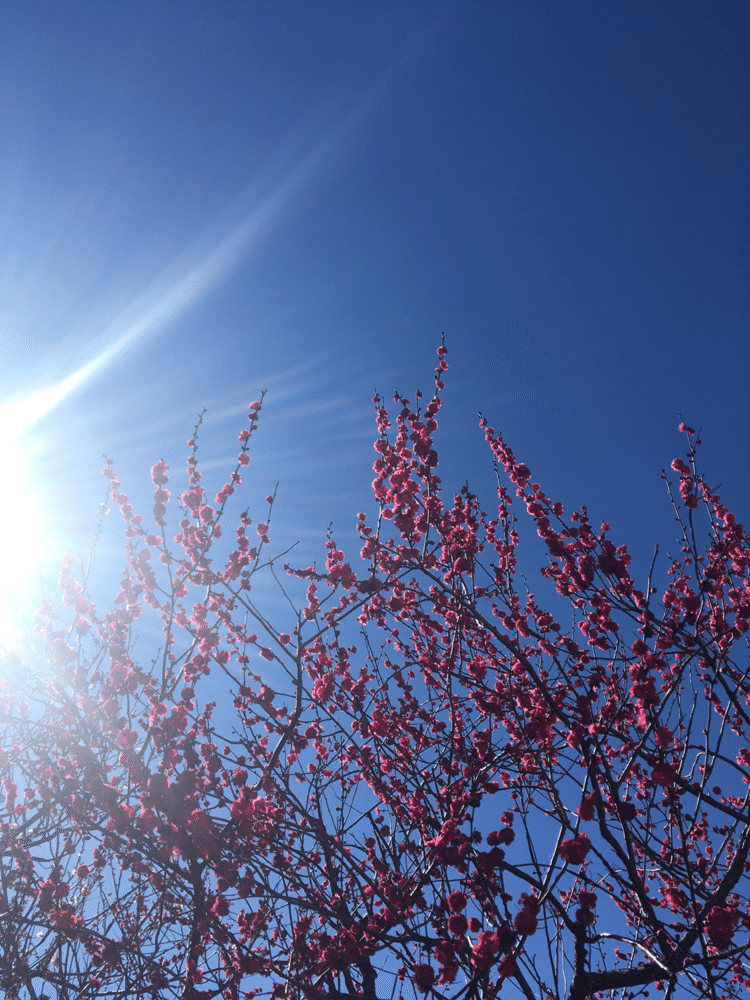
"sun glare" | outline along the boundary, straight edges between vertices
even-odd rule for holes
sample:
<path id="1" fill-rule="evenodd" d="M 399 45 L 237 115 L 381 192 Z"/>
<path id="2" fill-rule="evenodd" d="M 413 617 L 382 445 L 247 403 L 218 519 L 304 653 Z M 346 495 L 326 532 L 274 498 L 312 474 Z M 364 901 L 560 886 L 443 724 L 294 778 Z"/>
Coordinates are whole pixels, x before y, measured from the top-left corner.
<path id="1" fill-rule="evenodd" d="M 81 385 L 141 338 L 148 338 L 166 327 L 178 313 L 213 289 L 235 265 L 238 258 L 251 251 L 278 220 L 283 210 L 364 114 L 380 92 L 377 87 L 335 126 L 326 130 L 315 145 L 265 193 L 250 187 L 238 202 L 239 216 L 218 238 L 215 231 L 206 234 L 165 269 L 90 341 L 90 347 L 104 342 L 105 346 L 77 370 L 50 388 L 40 390 L 0 406 L 0 514 L 4 539 L 0 551 L 0 652 L 14 648 L 24 631 L 18 623 L 34 616 L 39 564 L 47 545 L 37 504 L 38 490 L 33 478 L 33 457 L 28 441 L 30 428 Z"/>

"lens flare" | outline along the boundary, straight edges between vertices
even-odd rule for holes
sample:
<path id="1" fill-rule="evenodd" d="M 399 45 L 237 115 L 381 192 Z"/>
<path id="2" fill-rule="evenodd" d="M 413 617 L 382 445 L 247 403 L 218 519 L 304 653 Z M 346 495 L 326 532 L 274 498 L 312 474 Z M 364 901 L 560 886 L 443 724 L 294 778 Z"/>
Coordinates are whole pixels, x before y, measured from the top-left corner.
<path id="1" fill-rule="evenodd" d="M 265 184 L 251 184 L 231 209 L 223 223 L 199 239 L 142 289 L 121 312 L 87 337 L 92 355 L 86 363 L 50 388 L 39 390 L 0 406 L 0 509 L 4 538 L 0 553 L 0 650 L 11 648 L 19 634 L 14 623 L 23 596 L 28 609 L 32 583 L 47 545 L 37 508 L 30 456 L 22 444 L 26 432 L 78 388 L 138 342 L 149 339 L 165 329 L 177 315 L 215 289 L 240 260 L 256 252 L 265 236 L 281 223 L 284 212 L 336 154 L 392 83 L 393 75 L 406 69 L 410 61 L 404 58 L 377 81 L 349 111 L 315 137 L 315 125 L 302 145 L 307 150 L 283 165 L 276 176 L 272 170 Z"/>

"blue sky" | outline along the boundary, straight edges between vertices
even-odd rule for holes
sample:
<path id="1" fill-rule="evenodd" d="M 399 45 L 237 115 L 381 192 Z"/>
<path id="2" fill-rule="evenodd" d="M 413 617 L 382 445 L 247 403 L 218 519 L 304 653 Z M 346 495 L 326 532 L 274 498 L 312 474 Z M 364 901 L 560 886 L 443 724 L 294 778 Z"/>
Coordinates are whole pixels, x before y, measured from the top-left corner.
<path id="1" fill-rule="evenodd" d="M 493 474 L 475 415 L 481 408 L 556 500 L 587 504 L 646 565 L 656 541 L 671 541 L 674 522 L 658 475 L 682 449 L 676 412 L 703 429 L 705 471 L 742 517 L 748 513 L 748 38 L 748 6 L 677 2 L 341 2 L 132 2 L 124 4 L 37 1 L 0 5 L 0 404 L 48 399 L 16 444 L 45 536 L 48 568 L 65 552 L 88 550 L 103 490 L 101 453 L 109 453 L 135 503 L 147 502 L 150 466 L 162 456 L 177 469 L 197 413 L 208 406 L 202 454 L 218 487 L 231 463 L 248 401 L 269 389 L 245 493 L 252 509 L 278 479 L 277 539 L 301 539 L 305 559 L 320 550 L 328 521 L 351 552 L 356 511 L 371 510 L 372 392 L 428 390 L 441 330 L 446 332 L 450 366 L 440 435 L 441 473 L 448 488 L 468 481 L 491 503 Z M 11 510 L 31 507 L 16 479 L 5 495 Z"/>

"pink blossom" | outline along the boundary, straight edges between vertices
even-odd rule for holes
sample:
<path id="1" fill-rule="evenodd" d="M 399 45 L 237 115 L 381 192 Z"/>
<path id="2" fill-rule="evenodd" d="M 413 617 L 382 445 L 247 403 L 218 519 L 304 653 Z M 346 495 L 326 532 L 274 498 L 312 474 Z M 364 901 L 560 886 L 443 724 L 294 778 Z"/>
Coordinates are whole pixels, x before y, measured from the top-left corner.
<path id="1" fill-rule="evenodd" d="M 725 950 L 731 947 L 732 939 L 739 920 L 739 913 L 735 907 L 713 906 L 705 923 L 707 937 L 713 946 L 719 950 Z"/>
<path id="2" fill-rule="evenodd" d="M 653 768 L 652 775 L 653 780 L 659 785 L 666 788 L 670 787 L 674 784 L 677 773 L 677 768 L 672 765 L 665 763 L 659 763 Z"/>
<path id="3" fill-rule="evenodd" d="M 169 477 L 167 475 L 168 467 L 164 461 L 161 460 L 153 466 L 151 472 L 152 481 L 155 486 L 160 487 L 164 485 L 169 481 Z"/>
<path id="4" fill-rule="evenodd" d="M 414 982 L 418 991 L 422 993 L 427 993 L 435 981 L 436 977 L 436 973 L 432 966 L 425 964 L 421 964 L 414 967 Z"/>
<path id="5" fill-rule="evenodd" d="M 462 892 L 455 890 L 450 893 L 448 899 L 448 903 L 450 910 L 456 913 L 463 911 L 467 904 L 467 896 Z"/>
<path id="6" fill-rule="evenodd" d="M 584 833 L 578 835 L 573 839 L 564 840 L 560 845 L 559 852 L 561 858 L 567 863 L 579 865 L 584 861 L 591 848 L 591 844 L 587 835 Z"/>

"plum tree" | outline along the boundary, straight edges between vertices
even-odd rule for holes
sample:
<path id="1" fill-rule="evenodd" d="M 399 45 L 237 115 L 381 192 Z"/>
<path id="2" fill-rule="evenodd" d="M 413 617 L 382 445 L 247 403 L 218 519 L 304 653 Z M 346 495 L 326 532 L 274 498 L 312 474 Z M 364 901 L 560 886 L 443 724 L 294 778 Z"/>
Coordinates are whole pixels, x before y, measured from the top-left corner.
<path id="1" fill-rule="evenodd" d="M 750 985 L 748 883 L 750 820 L 748 631 L 750 627 L 750 550 L 746 532 L 697 470 L 697 434 L 683 423 L 688 457 L 672 462 L 677 489 L 665 478 L 681 531 L 660 601 L 650 578 L 640 589 L 630 574 L 630 554 L 582 508 L 565 514 L 485 419 L 479 421 L 498 475 L 497 497 L 489 514 L 468 487 L 445 499 L 434 441 L 447 362 L 441 345 L 430 401 L 396 398 L 392 414 L 376 396 L 375 520 L 358 515 L 361 550 L 356 568 L 329 536 L 324 567 L 291 567 L 270 549 L 272 498 L 254 533 L 248 511 L 240 515 L 230 547 L 220 541 L 260 417 L 263 399 L 251 403 L 235 471 L 210 502 L 199 469 L 195 427 L 177 535 L 168 531 L 169 471 L 163 461 L 153 466 L 153 524 L 135 513 L 109 461 L 103 472 L 125 523 L 127 564 L 110 610 L 94 607 L 67 559 L 61 570 L 62 621 L 48 602 L 40 608 L 36 638 L 55 679 L 21 698 L 8 687 L 2 702 L 0 768 L 5 795 L 0 832 L 0 985 L 8 998 L 282 997 L 338 1000 L 419 994 L 441 998 L 491 998 L 499 994 L 573 1000 L 594 996 L 741 997 Z M 547 548 L 536 595 L 519 584 L 517 509 L 525 514 Z M 272 622 L 251 588 L 259 574 L 273 575 L 290 602 L 287 622 Z M 134 638 L 144 613 L 160 618 L 164 641 L 149 663 L 139 660 Z"/>

